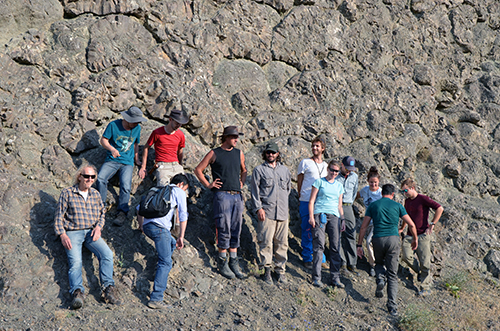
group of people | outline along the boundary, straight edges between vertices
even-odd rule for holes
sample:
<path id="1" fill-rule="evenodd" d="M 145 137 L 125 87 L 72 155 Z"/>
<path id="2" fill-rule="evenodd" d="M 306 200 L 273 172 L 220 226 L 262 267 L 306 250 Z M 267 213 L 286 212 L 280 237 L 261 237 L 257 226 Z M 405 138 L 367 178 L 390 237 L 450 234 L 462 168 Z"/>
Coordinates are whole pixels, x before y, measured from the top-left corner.
<path id="1" fill-rule="evenodd" d="M 430 294 L 432 279 L 430 272 L 431 244 L 430 236 L 443 211 L 440 205 L 428 197 L 417 193 L 415 180 L 407 179 L 400 185 L 405 198 L 405 207 L 394 201 L 395 188 L 391 183 L 379 187 L 381 178 L 376 167 L 370 168 L 367 177 L 368 184 L 359 191 L 354 157 L 346 156 L 340 162 L 332 161 L 327 164 L 322 158 L 327 144 L 320 136 L 311 141 L 312 156 L 301 161 L 298 167 L 297 185 L 300 205 L 302 259 L 305 267 L 311 270 L 313 286 L 324 287 L 321 275 L 322 268 L 327 266 L 325 252 L 326 233 L 329 238 L 328 258 L 332 285 L 341 288 L 346 286 L 340 281 L 341 270 L 353 277 L 360 275 L 356 267 L 358 257 L 365 255 L 361 244 L 365 238 L 370 275 L 376 277 L 376 297 L 382 297 L 386 282 L 388 299 L 387 306 L 390 313 L 396 315 L 397 277 L 402 234 L 408 224 L 408 233 L 402 241 L 402 263 L 419 275 L 421 282 L 420 296 Z M 110 122 L 100 142 L 107 151 L 107 157 L 98 174 L 96 168 L 90 164 L 82 165 L 76 174 L 75 185 L 62 191 L 55 219 L 55 230 L 67 252 L 69 267 L 70 292 L 73 298 L 72 307 L 78 310 L 83 304 L 84 292 L 81 273 L 81 250 L 83 244 L 98 257 L 100 264 L 100 276 L 105 302 L 120 304 L 113 282 L 113 254 L 100 236 L 106 210 L 107 182 L 118 171 L 120 178 L 120 193 L 114 225 L 122 226 L 127 216 L 134 162 L 138 165 L 140 178 L 145 178 L 148 149 L 155 146 L 155 171 L 157 186 L 171 185 L 170 201 L 173 207 L 165 217 L 148 219 L 138 215 L 138 224 L 142 232 L 154 241 L 158 256 L 158 261 L 154 284 L 148 305 L 152 309 L 164 308 L 163 297 L 172 263 L 172 251 L 183 248 L 187 217 L 186 194 L 189 183 L 182 166 L 185 137 L 179 128 L 190 121 L 185 111 L 172 110 L 167 124 L 153 131 L 146 144 L 141 159 L 139 155 L 140 123 L 147 120 L 138 107 L 133 107 L 122 113 L 123 119 Z M 244 206 L 242 191 L 247 175 L 244 153 L 235 146 L 242 134 L 235 125 L 223 128 L 220 146 L 208 152 L 195 169 L 194 173 L 203 186 L 213 191 L 213 217 L 215 221 L 218 251 L 216 268 L 220 274 L 229 279 L 247 277 L 238 261 Z M 275 142 L 266 145 L 262 153 L 263 162 L 253 170 L 250 183 L 252 205 L 257 219 L 257 237 L 260 261 L 259 266 L 263 271 L 262 279 L 268 284 L 288 282 L 285 275 L 288 249 L 289 197 L 292 188 L 290 171 L 281 161 L 280 150 Z M 362 199 L 367 211 L 357 237 L 353 205 L 356 199 Z M 171 230 L 176 225 L 180 228 L 176 240 L 172 237 Z M 429 208 L 436 210 L 432 222 L 428 223 Z M 209 166 L 211 170 L 211 182 L 203 173 Z M 91 188 L 97 178 L 97 190 Z M 414 259 L 414 249 L 419 260 Z"/>

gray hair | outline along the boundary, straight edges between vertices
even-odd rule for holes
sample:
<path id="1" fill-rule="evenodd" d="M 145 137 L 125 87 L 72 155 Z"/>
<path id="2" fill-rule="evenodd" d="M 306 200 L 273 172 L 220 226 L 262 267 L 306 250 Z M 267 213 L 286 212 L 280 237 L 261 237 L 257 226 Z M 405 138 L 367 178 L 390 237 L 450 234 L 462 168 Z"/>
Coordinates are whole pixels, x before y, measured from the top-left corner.
<path id="1" fill-rule="evenodd" d="M 74 184 L 79 184 L 79 177 L 82 173 L 84 169 L 91 168 L 93 169 L 97 177 L 97 169 L 93 164 L 87 163 L 83 163 L 78 169 L 74 177 Z"/>

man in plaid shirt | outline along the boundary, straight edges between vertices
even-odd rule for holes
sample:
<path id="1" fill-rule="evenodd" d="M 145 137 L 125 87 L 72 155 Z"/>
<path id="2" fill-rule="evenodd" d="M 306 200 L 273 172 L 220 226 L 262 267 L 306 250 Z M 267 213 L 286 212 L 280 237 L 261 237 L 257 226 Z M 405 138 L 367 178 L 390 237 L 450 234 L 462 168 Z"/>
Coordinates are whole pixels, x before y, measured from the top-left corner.
<path id="1" fill-rule="evenodd" d="M 100 267 L 99 274 L 104 292 L 104 301 L 114 304 L 121 304 L 115 292 L 113 276 L 113 253 L 101 237 L 101 230 L 105 223 L 104 206 L 99 191 L 91 187 L 95 180 L 97 171 L 93 165 L 87 164 L 78 169 L 75 179 L 75 185 L 65 189 L 61 193 L 57 207 L 54 226 L 56 235 L 60 236 L 61 242 L 65 249 L 68 257 L 69 269 L 68 273 L 70 286 L 70 292 L 73 298 L 72 308 L 77 309 L 83 307 L 84 295 L 84 289 L 82 283 L 82 244 L 98 257 Z"/>

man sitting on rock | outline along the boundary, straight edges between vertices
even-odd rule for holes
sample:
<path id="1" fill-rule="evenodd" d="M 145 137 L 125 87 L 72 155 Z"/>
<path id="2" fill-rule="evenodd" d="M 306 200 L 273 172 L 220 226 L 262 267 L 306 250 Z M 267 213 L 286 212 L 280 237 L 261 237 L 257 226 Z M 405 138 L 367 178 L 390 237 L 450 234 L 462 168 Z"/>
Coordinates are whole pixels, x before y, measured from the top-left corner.
<path id="1" fill-rule="evenodd" d="M 101 144 L 107 151 L 106 159 L 99 172 L 98 177 L 97 187 L 101 195 L 103 203 L 106 204 L 107 188 L 109 179 L 119 172 L 120 180 L 120 190 L 117 210 L 118 214 L 113 223 L 118 226 L 124 225 L 129 209 L 129 201 L 131 189 L 134 161 L 138 165 L 142 165 L 138 155 L 141 130 L 139 123 L 148 120 L 141 115 L 143 115 L 140 109 L 136 107 L 132 107 L 122 113 L 123 119 L 114 121 L 108 124 L 101 139 Z"/>
<path id="2" fill-rule="evenodd" d="M 183 241 L 188 217 L 186 193 L 188 186 L 188 181 L 186 176 L 182 174 L 177 174 L 172 179 L 170 183 L 171 191 L 170 196 L 171 208 L 165 216 L 157 218 L 145 218 L 138 216 L 139 227 L 144 234 L 154 241 L 158 256 L 158 260 L 153 290 L 150 296 L 150 300 L 147 304 L 150 309 L 163 309 L 167 307 L 163 302 L 164 292 L 166 290 L 169 273 L 172 267 L 172 255 L 175 248 L 181 249 L 185 246 Z M 180 232 L 177 241 L 172 237 L 170 231 L 174 217 L 178 211 L 180 226 Z"/>
<path id="3" fill-rule="evenodd" d="M 69 278 L 70 292 L 73 297 L 72 308 L 77 309 L 82 308 L 84 301 L 84 288 L 82 284 L 82 249 L 83 245 L 96 255 L 99 261 L 99 276 L 104 293 L 104 301 L 114 304 L 121 304 L 115 292 L 113 276 L 113 253 L 101 237 L 101 231 L 105 223 L 104 206 L 98 191 L 91 187 L 95 180 L 97 171 L 93 165 L 85 164 L 78 169 L 74 186 L 64 189 L 61 193 L 57 207 L 54 226 L 56 235 L 60 236 L 61 242 L 67 253 L 69 268 L 68 274 Z"/>
<path id="4" fill-rule="evenodd" d="M 405 208 L 407 212 L 416 225 L 419 245 L 416 251 L 418 262 L 414 259 L 414 253 L 411 247 L 411 236 L 404 237 L 402 248 L 402 261 L 409 268 L 419 275 L 421 281 L 421 285 L 419 295 L 424 296 L 431 293 L 432 279 L 432 274 L 430 273 L 431 255 L 431 236 L 436 223 L 438 222 L 443 212 L 443 207 L 438 203 L 427 196 L 422 194 L 418 194 L 416 190 L 417 184 L 414 179 L 408 178 L 401 183 L 401 189 L 406 198 L 405 203 Z M 429 208 L 435 209 L 434 217 L 430 223 L 428 222 Z"/>

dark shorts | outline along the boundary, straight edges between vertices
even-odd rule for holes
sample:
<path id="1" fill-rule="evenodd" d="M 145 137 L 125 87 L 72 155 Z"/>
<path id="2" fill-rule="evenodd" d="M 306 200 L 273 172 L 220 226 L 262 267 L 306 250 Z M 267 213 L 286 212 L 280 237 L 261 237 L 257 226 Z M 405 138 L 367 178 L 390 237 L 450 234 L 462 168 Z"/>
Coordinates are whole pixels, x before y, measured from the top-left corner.
<path id="1" fill-rule="evenodd" d="M 226 191 L 219 191 L 214 193 L 213 202 L 213 213 L 216 224 L 217 236 L 217 245 L 219 249 L 239 248 L 240 244 L 240 237 L 242 226 L 242 217 L 244 205 L 241 194 L 232 194 Z"/>

